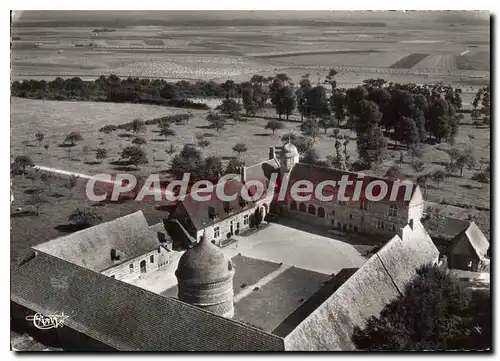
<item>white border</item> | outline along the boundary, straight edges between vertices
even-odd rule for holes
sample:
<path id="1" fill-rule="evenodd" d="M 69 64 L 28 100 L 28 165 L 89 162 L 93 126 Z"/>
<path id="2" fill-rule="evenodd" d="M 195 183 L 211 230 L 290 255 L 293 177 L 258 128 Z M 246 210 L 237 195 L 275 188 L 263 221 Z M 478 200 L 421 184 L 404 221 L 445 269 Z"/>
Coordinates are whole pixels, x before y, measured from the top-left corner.
<path id="1" fill-rule="evenodd" d="M 491 10 L 498 15 L 498 2 L 486 0 L 478 0 L 467 2 L 461 2 L 450 0 L 422 0 L 412 3 L 405 3 L 393 0 L 334 2 L 330 0 L 311 0 L 298 2 L 282 1 L 254 0 L 250 2 L 222 1 L 203 1 L 185 0 L 181 2 L 159 1 L 149 1 L 147 7 L 140 1 L 122 0 L 118 2 L 107 2 L 92 0 L 88 0 L 84 2 L 74 2 L 47 0 L 42 2 L 33 0 L 20 0 L 14 1 L 2 2 L 4 18 L 2 25 L 2 37 L 5 51 L 1 54 L 2 68 L 7 74 L 6 78 L 10 79 L 10 55 L 6 48 L 10 40 L 10 25 L 6 18 L 8 9 L 41 9 L 42 5 L 45 9 L 73 9 L 100 10 L 104 9 L 117 10 L 121 9 L 134 10 L 201 10 L 215 10 L 219 9 L 234 10 L 313 10 L 333 9 L 332 4 L 335 10 L 402 10 L 407 9 L 422 10 Z M 10 193 L 6 191 L 10 188 L 9 175 L 9 161 L 7 156 L 10 152 L 10 122 L 6 121 L 10 118 L 10 84 L 5 80 L 1 86 L 3 107 L 1 108 L 3 114 L 0 133 L 1 139 L 0 143 L 2 164 L 1 189 L 5 190 L 1 195 L 0 204 L 4 205 L 1 210 L 2 232 L 4 239 L 2 244 L 4 261 L 4 272 L 2 272 L 1 283 L 3 289 L 9 289 L 10 278 L 6 266 L 10 264 L 10 243 L 6 239 L 10 226 L 9 210 L 6 206 L 10 200 Z M 4 352 L 10 350 L 7 342 L 10 338 L 9 324 L 10 304 L 5 291 L 3 299 L 2 323 L 1 333 L 5 342 L 2 348 Z M 500 214 L 495 211 L 495 220 L 491 219 L 491 224 L 500 225 Z M 494 130 L 494 138 L 500 139 L 500 125 L 495 125 Z M 84 358 L 101 359 L 110 355 L 91 355 Z M 499 146 L 495 146 L 495 161 L 500 158 Z M 496 111 L 499 98 L 498 92 L 495 92 L 494 106 Z M 330 356 L 342 360 L 349 356 L 335 354 Z M 427 354 L 416 357 L 428 359 L 435 356 Z M 159 357 L 177 358 L 177 355 L 159 355 Z M 498 333 L 495 329 L 495 345 L 498 345 Z M 494 179 L 498 178 L 498 168 L 496 163 Z M 10 352 L 6 356 L 10 359 L 14 357 L 16 353 Z M 148 355 L 133 355 L 134 358 L 142 358 Z M 314 357 L 315 354 L 302 355 L 300 357 Z M 498 198 L 498 190 L 495 182 L 494 189 Z M 499 267 L 494 266 L 496 273 Z M 259 357 L 271 357 L 268 355 Z M 180 355 L 183 359 L 187 357 Z"/>

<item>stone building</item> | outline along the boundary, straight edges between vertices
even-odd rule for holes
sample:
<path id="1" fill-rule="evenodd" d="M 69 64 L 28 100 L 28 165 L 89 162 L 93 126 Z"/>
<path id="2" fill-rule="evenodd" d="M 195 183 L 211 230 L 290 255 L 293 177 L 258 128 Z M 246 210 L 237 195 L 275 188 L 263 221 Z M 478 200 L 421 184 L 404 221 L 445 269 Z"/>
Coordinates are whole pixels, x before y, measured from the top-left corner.
<path id="1" fill-rule="evenodd" d="M 175 273 L 178 283 L 178 299 L 224 317 L 232 318 L 234 314 L 233 295 L 233 281 L 234 269 L 230 260 L 226 258 L 223 252 L 209 241 L 204 233 L 200 242 L 195 246 L 185 252 L 179 260 L 178 267 Z"/>
<path id="2" fill-rule="evenodd" d="M 177 219 L 192 237 L 198 240 L 206 228 L 210 239 L 220 246 L 228 238 L 251 226 L 250 218 L 258 208 L 264 216 L 270 212 L 340 232 L 357 232 L 386 237 L 394 234 L 412 219 L 421 219 L 424 211 L 424 200 L 419 186 L 409 181 L 402 182 L 397 180 L 313 165 L 300 163 L 298 151 L 294 144 L 288 143 L 281 147 L 270 147 L 267 161 L 241 169 L 241 182 L 233 181 L 226 183 L 228 190 L 226 194 L 239 193 L 245 184 L 255 180 L 264 183 L 265 192 L 262 197 L 254 202 L 242 202 L 240 198 L 232 202 L 219 201 L 214 188 L 209 201 L 203 202 L 193 200 L 192 196 L 188 195 L 171 215 L 170 220 Z M 332 195 L 334 199 L 325 202 L 317 199 L 313 194 L 310 201 L 299 202 L 291 198 L 291 186 L 299 181 L 310 181 L 316 186 L 324 182 L 341 180 L 345 175 L 351 183 L 346 189 L 345 196 L 352 198 L 358 181 L 362 181 L 360 199 L 341 202 L 337 196 L 338 189 L 324 187 L 323 195 Z M 387 195 L 376 201 L 369 201 L 364 195 L 370 182 L 382 183 L 387 186 Z M 287 187 L 284 200 L 277 201 L 277 196 L 281 189 Z M 273 175 L 276 186 L 273 193 L 269 186 Z"/>
<path id="3" fill-rule="evenodd" d="M 489 271 L 489 265 L 490 261 L 488 256 L 489 242 L 479 228 L 474 222 L 470 222 L 468 227 L 457 235 L 452 241 L 447 254 L 448 267 L 451 269 L 456 269 L 468 271 L 479 272 Z"/>
<path id="4" fill-rule="evenodd" d="M 158 269 L 170 263 L 171 240 L 169 240 L 164 229 L 161 224 L 150 227 L 141 210 L 129 215 L 46 242 L 33 247 L 34 251 L 40 251 L 113 278 L 126 282 L 131 281 L 144 274 Z M 163 238 L 158 234 L 165 234 Z"/>

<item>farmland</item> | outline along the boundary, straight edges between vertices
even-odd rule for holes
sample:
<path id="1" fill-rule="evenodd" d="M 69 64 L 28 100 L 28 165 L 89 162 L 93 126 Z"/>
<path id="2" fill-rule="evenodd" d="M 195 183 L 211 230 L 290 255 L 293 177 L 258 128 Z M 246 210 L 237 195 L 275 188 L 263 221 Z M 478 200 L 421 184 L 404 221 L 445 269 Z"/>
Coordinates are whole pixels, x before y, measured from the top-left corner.
<path id="1" fill-rule="evenodd" d="M 430 20 L 411 22 L 397 18 L 383 22 L 324 23 L 248 25 L 228 24 L 224 25 L 156 24 L 91 23 L 78 26 L 62 21 L 58 26 L 32 25 L 14 26 L 12 32 L 12 80 L 78 77 L 88 80 L 104 75 L 116 74 L 121 77 L 158 78 L 173 81 L 185 80 L 246 81 L 255 73 L 268 77 L 285 72 L 297 85 L 303 75 L 309 73 L 312 83 L 323 83 L 330 67 L 339 71 L 335 78 L 339 87 L 354 87 L 369 78 L 382 78 L 389 82 L 428 84 L 443 82 L 462 89 L 463 108 L 469 109 L 478 88 L 490 82 L 489 28 L 485 24 L 438 22 Z M 139 117 L 144 120 L 187 112 L 181 109 L 150 105 L 56 101 L 11 98 L 11 156 L 28 155 L 38 164 L 88 174 L 121 172 L 119 155 L 135 135 L 120 130 L 105 135 L 98 130 L 106 124 L 123 124 Z M 156 171 L 168 178 L 171 156 L 165 151 L 172 143 L 178 152 L 184 144 L 196 144 L 196 135 L 202 133 L 211 144 L 202 149 L 203 154 L 221 157 L 224 163 L 238 156 L 249 166 L 267 158 L 269 146 L 280 145 L 280 136 L 289 131 L 299 134 L 299 122 L 293 121 L 283 122 L 285 128 L 274 134 L 263 128 L 275 112 L 266 108 L 254 118 L 243 118 L 240 122 L 228 124 L 219 136 L 206 119 L 207 111 L 192 110 L 194 117 L 184 124 L 173 124 L 176 135 L 167 139 L 159 135 L 157 126 L 148 126 L 144 133 L 138 134 L 148 142 L 143 146 L 149 161 L 133 172 L 144 176 Z M 425 198 L 432 202 L 446 204 L 448 215 L 465 219 L 472 215 L 485 233 L 489 234 L 490 186 L 470 179 L 477 170 L 465 170 L 463 177 L 453 176 L 447 178 L 438 186 L 431 182 Z M 13 224 L 13 242 L 20 241 L 16 256 L 26 247 L 24 229 L 32 229 L 30 234 L 45 233 L 47 239 L 62 234 L 53 228 L 67 221 L 69 213 L 79 202 L 66 195 L 45 206 L 40 217 L 32 216 L 16 218 Z M 486 128 L 473 126 L 470 114 L 465 114 L 454 143 L 457 148 L 471 147 L 476 159 L 490 159 L 490 131 Z M 402 177 L 416 180 L 417 176 L 444 168 L 449 161 L 449 143 L 423 145 L 421 160 L 427 166 L 419 173 L 414 170 L 408 155 L 401 165 Z M 322 158 L 332 154 L 334 142 L 331 129 L 325 135 L 322 130 L 313 144 Z M 400 151 L 389 144 L 389 152 L 384 162 L 368 172 L 384 176 L 390 167 L 398 164 Z M 25 192 L 38 184 L 17 176 L 14 183 L 16 202 L 12 207 L 24 206 Z M 350 140 L 347 149 L 352 161 L 357 159 L 356 134 L 342 127 L 340 134 Z M 71 148 L 61 146 L 67 134 L 73 131 L 80 132 L 84 139 Z M 109 217 L 122 215 L 136 209 L 131 205 L 121 204 L 116 210 L 106 213 Z M 96 148 L 105 148 L 109 154 L 106 160 L 95 161 Z M 231 148 L 237 143 L 245 143 L 249 150 L 239 156 Z M 213 108 L 220 103 L 218 99 L 201 99 Z M 43 142 L 37 142 L 35 135 L 39 131 L 45 135 Z M 93 31 L 97 28 L 113 28 L 114 31 Z M 290 119 L 299 119 L 295 113 Z"/>

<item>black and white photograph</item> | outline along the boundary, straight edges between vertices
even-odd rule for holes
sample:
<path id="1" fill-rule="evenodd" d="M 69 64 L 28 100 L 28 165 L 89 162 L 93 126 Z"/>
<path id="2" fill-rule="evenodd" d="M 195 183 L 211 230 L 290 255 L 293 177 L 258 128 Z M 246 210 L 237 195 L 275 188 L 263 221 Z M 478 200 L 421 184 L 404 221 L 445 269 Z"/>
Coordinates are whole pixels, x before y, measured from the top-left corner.
<path id="1" fill-rule="evenodd" d="M 491 103 L 494 13 L 484 10 L 423 11 L 315 10 L 10 10 L 10 128 L 3 141 L 10 157 L 10 349 L 13 353 L 38 352 L 139 351 L 143 352 L 396 351 L 492 351 L 492 294 L 490 284 L 493 232 L 492 170 L 493 126 Z"/>

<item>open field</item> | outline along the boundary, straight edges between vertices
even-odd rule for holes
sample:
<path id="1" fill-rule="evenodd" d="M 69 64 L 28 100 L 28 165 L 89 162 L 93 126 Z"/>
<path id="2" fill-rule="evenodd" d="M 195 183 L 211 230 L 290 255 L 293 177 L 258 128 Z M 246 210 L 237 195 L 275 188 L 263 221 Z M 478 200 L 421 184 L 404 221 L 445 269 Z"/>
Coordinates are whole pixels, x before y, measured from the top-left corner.
<path id="1" fill-rule="evenodd" d="M 116 173 L 123 171 L 122 167 L 114 165 L 120 158 L 121 149 L 131 144 L 132 137 L 120 137 L 125 131 L 117 131 L 110 134 L 99 133 L 98 129 L 106 124 L 123 124 L 139 116 L 145 120 L 169 114 L 182 113 L 183 109 L 134 104 L 46 101 L 12 98 L 12 120 L 11 155 L 27 154 L 38 164 L 87 174 Z M 240 156 L 248 166 L 266 159 L 269 146 L 281 145 L 279 137 L 289 131 L 300 134 L 298 122 L 284 122 L 285 128 L 274 135 L 264 127 L 268 120 L 257 117 L 227 125 L 219 136 L 205 119 L 206 111 L 194 111 L 194 118 L 186 124 L 173 125 L 176 135 L 167 141 L 158 135 L 157 126 L 148 126 L 146 132 L 138 135 L 149 141 L 144 147 L 148 155 L 149 164 L 141 166 L 139 170 L 132 172 L 145 176 L 153 172 L 162 172 L 167 178 L 170 165 L 170 157 L 165 151 L 172 143 L 179 152 L 184 144 L 196 144 L 196 133 L 204 134 L 211 143 L 203 152 L 205 156 L 214 155 L 221 157 L 226 162 L 237 155 L 231 150 L 235 143 L 242 142 L 247 144 L 248 151 Z M 426 199 L 432 202 L 445 202 L 452 205 L 469 205 L 480 209 L 468 209 L 456 216 L 465 218 L 470 214 L 482 217 L 481 226 L 485 233 L 489 233 L 490 187 L 469 179 L 477 170 L 465 170 L 463 177 L 449 177 L 438 187 L 430 181 Z M 490 129 L 474 127 L 467 113 L 456 138 L 456 146 L 460 148 L 471 144 L 476 160 L 490 159 Z M 425 145 L 421 159 L 426 165 L 423 171 L 417 174 L 411 164 L 411 159 L 407 154 L 400 171 L 414 181 L 418 175 L 430 173 L 445 166 L 450 161 L 446 151 L 451 145 L 442 143 L 434 145 Z M 315 142 L 315 147 L 321 156 L 325 157 L 334 152 L 332 134 L 330 129 L 326 135 L 321 131 Z M 399 150 L 394 149 L 389 151 L 386 161 L 372 173 L 384 176 L 389 167 L 399 163 Z M 58 146 L 70 131 L 80 131 L 84 139 L 68 152 L 67 148 Z M 355 135 L 351 130 L 341 129 L 341 134 L 352 139 L 347 147 L 352 160 L 357 158 Z M 100 163 L 96 163 L 94 148 L 107 148 L 109 158 Z M 36 142 L 34 135 L 38 130 L 47 135 L 42 144 L 49 144 L 48 151 Z M 85 145 L 91 149 L 88 155 L 83 153 Z"/>
<path id="2" fill-rule="evenodd" d="M 451 28 L 450 24 L 430 21 L 414 21 L 395 20 L 384 22 L 384 27 L 343 23 L 326 23 L 319 26 L 292 25 L 242 26 L 129 26 L 113 27 L 115 32 L 93 32 L 93 27 L 84 26 L 32 27 L 28 25 L 13 28 L 12 78 L 69 76 L 92 77 L 113 73 L 122 76 L 157 77 L 171 79 L 239 79 L 256 73 L 291 72 L 299 65 L 304 72 L 320 72 L 323 78 L 330 67 L 340 67 L 340 75 L 361 74 L 361 80 L 382 75 L 393 75 L 394 81 L 405 82 L 408 76 L 425 76 L 422 72 L 440 77 L 442 81 L 467 85 L 473 82 L 484 84 L 489 81 L 489 30 L 487 26 L 461 24 Z M 428 54 L 427 58 L 407 63 L 405 59 L 413 54 Z M 399 69 L 390 69 L 392 65 L 402 61 L 404 66 Z"/>

